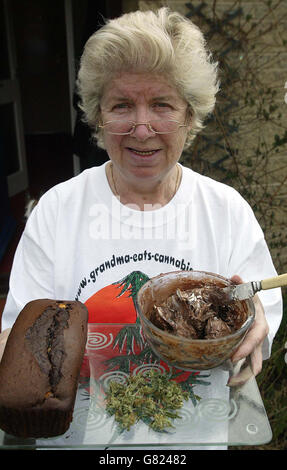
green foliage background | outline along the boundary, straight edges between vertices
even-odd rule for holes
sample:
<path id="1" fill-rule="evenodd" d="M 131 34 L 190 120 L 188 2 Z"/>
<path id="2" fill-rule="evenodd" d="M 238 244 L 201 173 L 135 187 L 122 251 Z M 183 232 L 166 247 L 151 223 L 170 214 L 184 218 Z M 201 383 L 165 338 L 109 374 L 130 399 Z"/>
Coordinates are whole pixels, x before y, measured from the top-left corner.
<path id="1" fill-rule="evenodd" d="M 282 273 L 287 271 L 287 232 L 285 228 L 287 215 L 287 104 L 284 100 L 287 85 L 286 58 L 287 34 L 287 0 L 252 2 L 240 0 L 228 3 L 216 0 L 204 2 L 193 1 L 185 4 L 187 11 L 186 15 L 204 31 L 208 46 L 219 64 L 219 75 L 221 86 L 217 99 L 215 110 L 206 122 L 204 130 L 197 136 L 190 150 L 183 154 L 182 163 L 203 174 L 235 187 L 250 204 L 265 234 L 277 270 Z M 261 10 L 255 9 L 260 2 Z"/>
<path id="2" fill-rule="evenodd" d="M 250 2 L 236 0 L 222 9 L 222 2 L 190 2 L 185 4 L 188 11 L 186 16 L 193 20 L 205 33 L 208 44 L 219 63 L 221 86 L 215 112 L 206 123 L 206 127 L 201 134 L 197 136 L 190 151 L 184 153 L 182 162 L 196 171 L 235 187 L 251 205 L 264 232 L 276 267 L 279 273 L 287 272 L 287 232 L 286 228 L 287 212 L 286 196 L 287 174 L 287 163 L 286 159 L 287 139 L 286 113 L 287 103 L 284 103 L 284 83 L 287 87 L 287 78 L 280 74 L 280 63 L 287 44 L 287 30 L 286 26 L 287 8 L 285 0 L 271 1 L 261 0 L 261 18 L 257 15 Z M 262 372 L 257 376 L 257 381 L 273 432 L 273 437 L 270 443 L 262 446 L 230 447 L 234 449 L 287 450 L 287 291 L 284 291 L 284 313 L 282 323 L 273 343 L 271 358 L 263 363 Z M 246 5 L 250 10 L 246 12 Z"/>
<path id="3" fill-rule="evenodd" d="M 257 382 L 272 429 L 273 437 L 270 443 L 260 446 L 231 447 L 230 449 L 257 450 L 287 450 L 287 296 L 285 293 L 284 298 L 284 310 L 283 319 L 279 330 L 275 338 L 273 345 L 271 358 L 263 362 L 263 367 L 261 372 L 257 377 Z"/>

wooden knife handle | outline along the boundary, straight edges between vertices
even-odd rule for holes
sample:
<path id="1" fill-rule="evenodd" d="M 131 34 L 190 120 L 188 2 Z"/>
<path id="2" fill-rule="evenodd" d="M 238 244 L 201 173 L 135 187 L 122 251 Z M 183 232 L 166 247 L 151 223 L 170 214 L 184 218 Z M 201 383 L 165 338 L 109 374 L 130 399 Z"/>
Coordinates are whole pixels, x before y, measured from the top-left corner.
<path id="1" fill-rule="evenodd" d="M 266 279 L 261 281 L 261 286 L 263 290 L 270 289 L 287 285 L 287 274 L 283 274 L 278 276 Z"/>

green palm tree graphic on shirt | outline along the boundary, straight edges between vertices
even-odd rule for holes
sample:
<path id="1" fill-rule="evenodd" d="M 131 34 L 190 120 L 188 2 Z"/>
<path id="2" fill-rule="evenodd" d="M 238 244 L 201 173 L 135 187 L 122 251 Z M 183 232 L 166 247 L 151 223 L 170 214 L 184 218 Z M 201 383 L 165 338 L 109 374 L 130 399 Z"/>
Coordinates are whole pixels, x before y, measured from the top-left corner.
<path id="1" fill-rule="evenodd" d="M 126 354 L 122 354 L 114 357 L 106 361 L 107 370 L 110 371 L 115 369 L 126 373 L 130 372 L 132 364 L 139 365 L 146 363 L 158 364 L 160 360 L 154 353 L 150 347 L 145 341 L 143 335 L 139 317 L 137 317 L 136 323 L 131 325 L 127 325 L 122 328 L 116 336 L 113 344 L 113 348 L 118 347 L 121 353 L 124 349 Z M 197 372 L 192 371 L 188 373 L 188 378 L 186 372 L 173 367 L 169 367 L 171 371 L 170 374 L 170 379 L 178 379 L 178 382 L 184 390 L 189 392 L 190 398 L 195 406 L 200 397 L 193 392 L 193 385 L 210 385 L 210 381 L 202 380 L 211 376 L 208 374 L 204 375 Z M 139 290 L 149 279 L 147 275 L 140 271 L 134 271 L 115 283 L 119 289 L 118 297 L 128 292 L 133 301 L 136 310 L 136 297 Z M 135 347 L 140 349 L 140 353 L 135 353 Z M 183 380 L 179 380 L 181 375 L 185 376 Z"/>

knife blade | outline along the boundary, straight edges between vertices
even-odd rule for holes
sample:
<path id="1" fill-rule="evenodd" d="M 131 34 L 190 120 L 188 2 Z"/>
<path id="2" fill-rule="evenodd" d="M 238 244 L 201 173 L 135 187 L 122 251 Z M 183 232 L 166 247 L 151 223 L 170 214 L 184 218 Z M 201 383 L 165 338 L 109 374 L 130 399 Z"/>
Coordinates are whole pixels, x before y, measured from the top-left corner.
<path id="1" fill-rule="evenodd" d="M 224 293 L 224 301 L 229 302 L 240 300 L 246 300 L 252 298 L 255 294 L 261 290 L 266 290 L 279 287 L 286 286 L 287 284 L 287 274 L 283 274 L 278 276 L 266 279 L 259 281 L 252 281 L 245 283 L 240 284 L 233 286 L 229 286 L 222 289 Z"/>

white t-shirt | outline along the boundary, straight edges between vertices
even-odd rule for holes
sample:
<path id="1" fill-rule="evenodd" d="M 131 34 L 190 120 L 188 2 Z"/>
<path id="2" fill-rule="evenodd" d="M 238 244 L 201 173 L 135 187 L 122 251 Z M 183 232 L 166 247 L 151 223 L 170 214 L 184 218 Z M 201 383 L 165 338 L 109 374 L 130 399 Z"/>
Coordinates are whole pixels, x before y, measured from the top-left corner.
<path id="1" fill-rule="evenodd" d="M 88 306 L 90 321 L 96 323 L 121 323 L 134 322 L 136 318 L 133 299 L 139 287 L 149 278 L 164 272 L 179 270 L 201 270 L 216 273 L 226 277 L 236 274 L 242 277 L 244 281 L 258 280 L 276 275 L 263 233 L 249 205 L 234 189 L 184 167 L 181 184 L 175 196 L 166 206 L 152 210 L 142 211 L 122 205 L 112 193 L 106 177 L 104 165 L 83 171 L 77 176 L 52 188 L 43 195 L 29 218 L 16 252 L 10 279 L 10 288 L 2 320 L 2 330 L 11 327 L 21 309 L 32 299 L 49 298 L 60 300 L 79 300 Z M 270 330 L 264 345 L 264 358 L 269 357 L 273 339 L 281 321 L 282 303 L 280 288 L 260 293 Z M 219 368 L 208 371 L 210 386 L 198 385 L 195 390 L 208 400 L 208 396 L 228 400 L 229 390 L 227 386 L 228 373 Z"/>
<path id="2" fill-rule="evenodd" d="M 183 172 L 181 184 L 174 198 L 166 206 L 154 210 L 142 211 L 121 204 L 111 191 L 106 177 L 104 165 L 83 171 L 77 176 L 52 188 L 43 195 L 28 220 L 23 234 L 16 251 L 10 279 L 10 288 L 2 320 L 2 330 L 11 327 L 20 311 L 28 301 L 39 298 L 49 298 L 71 300 L 75 299 L 88 303 L 92 310 L 100 297 L 102 305 L 107 297 L 111 298 L 114 283 L 131 282 L 134 290 L 146 279 L 160 273 L 178 270 L 200 270 L 217 273 L 228 278 L 237 273 L 244 281 L 259 280 L 276 275 L 263 233 L 249 205 L 233 188 L 196 173 L 190 169 L 182 167 Z M 268 358 L 273 339 L 281 321 L 282 303 L 280 288 L 259 293 L 264 306 L 270 330 L 264 349 L 264 357 Z M 122 297 L 123 308 L 113 302 L 114 312 L 111 321 L 118 322 L 126 321 L 127 294 Z M 105 321 L 100 317 L 109 311 L 108 307 L 104 310 L 92 312 L 94 322 Z M 132 316 L 133 304 L 130 312 Z"/>

